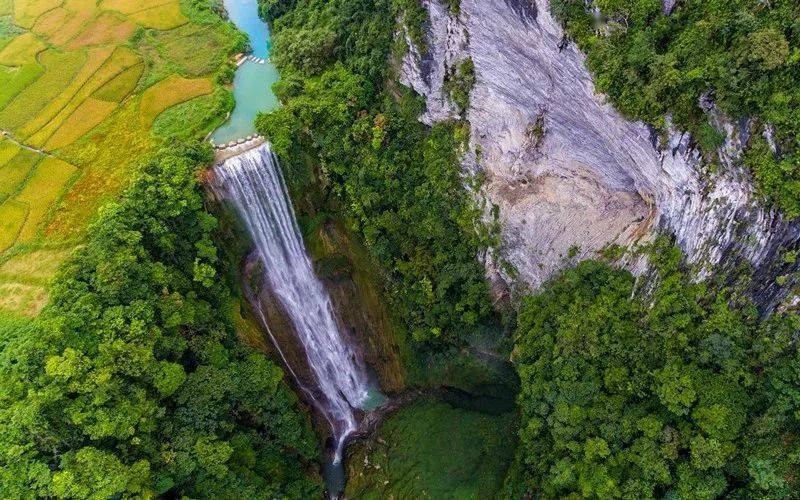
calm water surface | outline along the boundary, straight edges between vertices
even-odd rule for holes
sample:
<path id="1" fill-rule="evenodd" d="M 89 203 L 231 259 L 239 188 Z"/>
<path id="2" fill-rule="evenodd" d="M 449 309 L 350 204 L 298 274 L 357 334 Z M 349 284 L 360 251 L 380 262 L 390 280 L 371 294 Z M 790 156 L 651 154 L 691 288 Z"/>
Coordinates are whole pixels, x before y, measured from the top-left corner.
<path id="1" fill-rule="evenodd" d="M 231 21 L 248 36 L 253 50 L 252 55 L 267 62 L 263 63 L 248 60 L 238 68 L 235 75 L 233 92 L 236 104 L 229 120 L 212 134 L 212 139 L 216 144 L 221 144 L 245 137 L 255 133 L 254 120 L 259 112 L 268 111 L 277 107 L 278 102 L 271 90 L 272 84 L 278 80 L 278 72 L 274 65 L 269 61 L 270 43 L 269 27 L 258 16 L 257 0 L 223 0 Z"/>

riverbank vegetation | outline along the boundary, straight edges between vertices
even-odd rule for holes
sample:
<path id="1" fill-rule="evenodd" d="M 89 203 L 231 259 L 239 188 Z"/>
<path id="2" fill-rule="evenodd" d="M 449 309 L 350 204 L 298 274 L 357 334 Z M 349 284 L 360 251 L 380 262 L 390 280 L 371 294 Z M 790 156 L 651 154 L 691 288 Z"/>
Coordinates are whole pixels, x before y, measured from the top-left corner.
<path id="1" fill-rule="evenodd" d="M 211 162 L 210 148 L 175 145 L 146 161 L 120 201 L 106 205 L 90 229 L 84 245 L 66 260 L 54 283 L 49 304 L 35 321 L 0 316 L 0 489 L 4 497 L 107 498 L 117 497 L 320 498 L 320 482 L 314 470 L 320 452 L 307 415 L 299 412 L 297 399 L 284 381 L 282 370 L 258 352 L 238 342 L 231 319 L 232 301 L 213 239 L 217 221 L 206 210 L 196 171 Z"/>
<path id="2" fill-rule="evenodd" d="M 525 300 L 521 308 L 513 358 L 522 383 L 518 400 L 522 418 L 517 459 L 507 479 L 506 494 L 515 499 L 527 494 L 549 498 L 571 496 L 610 498 L 690 497 L 695 498 L 792 498 L 800 493 L 797 471 L 800 465 L 797 438 L 800 427 L 800 358 L 793 340 L 800 323 L 795 315 L 760 321 L 754 307 L 730 289 L 718 292 L 691 281 L 680 269 L 680 251 L 663 245 L 650 255 L 657 270 L 654 290 L 642 290 L 629 272 L 588 260 L 567 271 L 538 294 Z"/>
<path id="3" fill-rule="evenodd" d="M 671 13 L 664 13 L 662 1 L 654 0 L 637 2 L 598 0 L 592 4 L 599 12 L 592 12 L 583 0 L 552 0 L 551 9 L 587 57 L 587 65 L 594 74 L 597 91 L 607 94 L 623 115 L 663 127 L 666 114 L 681 129 L 690 131 L 710 158 L 724 136 L 700 107 L 700 99 L 707 97 L 726 115 L 732 119 L 751 118 L 757 121 L 749 140 L 750 151 L 743 159 L 753 173 L 759 190 L 789 217 L 800 217 L 800 45 L 800 4 L 793 0 L 738 0 L 725 2 L 677 1 Z M 767 127 L 774 130 L 771 147 L 763 135 Z"/>
<path id="4" fill-rule="evenodd" d="M 136 162 L 171 139 L 200 139 L 217 124 L 233 106 L 224 84 L 230 80 L 229 57 L 246 46 L 246 38 L 219 15 L 219 6 L 208 0 L 169 0 L 165 1 L 105 0 L 100 2 L 12 0 L 0 3 L 0 134 L 0 267 L 17 270 L 32 253 L 49 253 L 50 259 L 69 255 L 64 249 L 78 246 L 99 206 L 118 195 L 128 183 Z M 47 279 L 6 271 L 0 277 L 0 311 L 34 317 L 47 301 Z M 192 120 L 191 125 L 176 132 L 175 121 Z"/>

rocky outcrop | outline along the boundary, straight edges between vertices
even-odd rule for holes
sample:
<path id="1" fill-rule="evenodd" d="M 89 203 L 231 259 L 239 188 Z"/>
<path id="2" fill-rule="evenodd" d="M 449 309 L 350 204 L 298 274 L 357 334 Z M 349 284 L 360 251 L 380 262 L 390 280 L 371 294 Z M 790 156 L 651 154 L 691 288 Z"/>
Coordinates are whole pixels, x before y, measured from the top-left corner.
<path id="1" fill-rule="evenodd" d="M 729 137 L 720 152 L 724 165 L 715 172 L 705 171 L 688 135 L 675 130 L 661 140 L 646 124 L 625 120 L 595 89 L 581 52 L 565 39 L 563 31 L 551 15 L 546 0 L 461 0 L 458 16 L 437 0 L 423 0 L 430 15 L 426 55 L 413 48 L 405 55 L 400 80 L 426 96 L 429 108 L 420 120 L 428 123 L 453 117 L 452 104 L 444 94 L 441 80 L 457 62 L 472 58 L 477 82 L 470 95 L 471 150 L 464 159 L 464 168 L 484 170 L 486 179 L 482 194 L 499 207 L 503 231 L 502 256 L 517 268 L 521 281 L 535 289 L 566 264 L 567 257 L 590 258 L 610 243 L 630 246 L 664 232 L 673 234 L 689 262 L 696 265 L 700 277 L 746 263 L 755 270 L 754 293 L 767 309 L 783 298 L 786 287 L 775 286 L 775 278 L 795 271 L 798 264 L 784 263 L 779 256 L 787 249 L 797 248 L 800 226 L 785 222 L 779 213 L 766 209 L 754 193 L 748 174 L 739 164 L 742 136 L 747 133 L 747 123 L 731 124 L 718 117 L 718 127 Z M 495 282 L 509 278 L 491 265 L 487 272 Z M 646 268 L 640 260 L 625 263 L 639 273 Z"/>
<path id="2" fill-rule="evenodd" d="M 427 109 L 420 119 L 423 123 L 430 124 L 458 117 L 458 109 L 444 90 L 444 84 L 448 70 L 464 60 L 468 45 L 466 30 L 460 21 L 450 14 L 448 7 L 438 2 L 429 2 L 427 6 L 431 21 L 428 32 L 428 43 L 424 50 L 413 43 L 408 33 L 403 33 L 408 47 L 408 55 L 403 61 L 400 81 L 427 98 Z"/>

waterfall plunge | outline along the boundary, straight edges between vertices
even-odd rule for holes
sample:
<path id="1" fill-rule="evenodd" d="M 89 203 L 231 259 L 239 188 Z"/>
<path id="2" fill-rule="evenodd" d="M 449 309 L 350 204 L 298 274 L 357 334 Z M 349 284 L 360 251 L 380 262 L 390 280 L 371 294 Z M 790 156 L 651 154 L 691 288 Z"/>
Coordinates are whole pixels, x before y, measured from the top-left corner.
<path id="1" fill-rule="evenodd" d="M 353 408 L 361 407 L 368 397 L 369 385 L 364 364 L 357 352 L 345 342 L 335 318 L 330 297 L 315 274 L 299 231 L 277 159 L 268 143 L 229 159 L 215 168 L 215 188 L 231 201 L 244 222 L 264 265 L 265 279 L 290 318 L 324 401 L 304 388 L 320 411 L 330 423 L 336 444 L 334 458 L 334 464 L 340 461 L 345 440 L 357 427 Z M 272 337 L 272 341 L 282 356 L 281 347 Z M 287 365 L 294 375 L 293 368 Z"/>

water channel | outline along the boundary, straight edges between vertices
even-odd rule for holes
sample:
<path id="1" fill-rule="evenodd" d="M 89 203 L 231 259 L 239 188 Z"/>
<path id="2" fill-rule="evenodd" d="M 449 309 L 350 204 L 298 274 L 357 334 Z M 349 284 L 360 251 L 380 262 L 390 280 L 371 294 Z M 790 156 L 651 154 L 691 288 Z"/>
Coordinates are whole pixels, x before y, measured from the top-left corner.
<path id="1" fill-rule="evenodd" d="M 248 35 L 252 49 L 251 55 L 238 68 L 234 77 L 233 91 L 235 102 L 235 107 L 228 120 L 212 134 L 211 138 L 215 144 L 223 144 L 255 134 L 254 120 L 258 113 L 274 109 L 279 103 L 270 88 L 278 79 L 278 72 L 269 57 L 271 45 L 268 25 L 259 18 L 257 0 L 224 0 L 224 5 L 232 22 L 242 31 Z"/>

